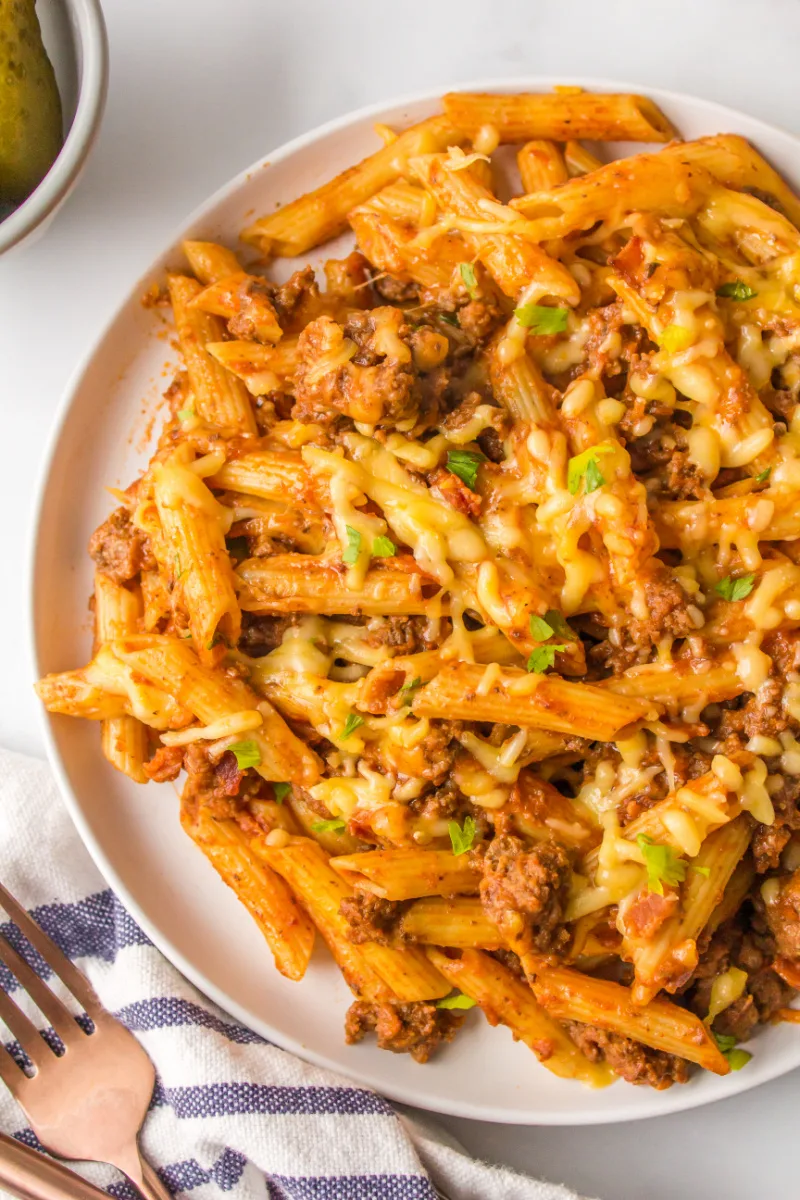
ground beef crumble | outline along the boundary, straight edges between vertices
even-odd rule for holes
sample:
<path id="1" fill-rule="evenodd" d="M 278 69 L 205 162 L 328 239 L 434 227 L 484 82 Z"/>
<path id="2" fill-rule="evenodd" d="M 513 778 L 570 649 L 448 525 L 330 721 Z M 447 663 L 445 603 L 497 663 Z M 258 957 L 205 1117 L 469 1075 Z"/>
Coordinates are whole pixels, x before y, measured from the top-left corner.
<path id="1" fill-rule="evenodd" d="M 567 889 L 571 873 L 570 860 L 565 850 L 557 843 L 542 843 L 528 849 L 520 838 L 506 834 L 494 838 L 478 861 L 482 871 L 480 890 L 481 901 L 488 917 L 502 928 L 513 914 L 522 918 L 522 940 L 532 952 L 551 953 L 563 948 L 570 938 L 563 924 Z"/>
<path id="2" fill-rule="evenodd" d="M 451 1041 L 464 1020 L 464 1014 L 437 1008 L 435 1004 L 422 1002 L 391 1004 L 385 1004 L 356 1001 L 348 1010 L 345 1022 L 345 1036 L 348 1044 L 358 1043 L 370 1032 L 376 1032 L 378 1047 L 398 1053 L 408 1052 L 416 1062 L 425 1064 L 440 1044 Z"/>
<path id="3" fill-rule="evenodd" d="M 649 1086 L 662 1091 L 675 1083 L 685 1083 L 689 1077 L 689 1063 L 682 1058 L 653 1049 L 626 1037 L 591 1026 L 569 1021 L 565 1026 L 572 1039 L 591 1062 L 605 1061 L 618 1076 L 630 1083 Z"/>
<path id="4" fill-rule="evenodd" d="M 89 543 L 89 553 L 100 571 L 119 584 L 123 584 L 133 580 L 142 570 L 153 570 L 156 566 L 146 534 L 132 524 L 128 508 L 120 507 L 93 533 Z"/>
<path id="5" fill-rule="evenodd" d="M 399 923 L 404 907 L 402 903 L 384 899 L 367 892 L 356 892 L 353 897 L 342 899 L 339 911 L 348 923 L 347 937 L 352 943 L 374 942 L 384 945 L 389 945 L 400 936 Z"/>

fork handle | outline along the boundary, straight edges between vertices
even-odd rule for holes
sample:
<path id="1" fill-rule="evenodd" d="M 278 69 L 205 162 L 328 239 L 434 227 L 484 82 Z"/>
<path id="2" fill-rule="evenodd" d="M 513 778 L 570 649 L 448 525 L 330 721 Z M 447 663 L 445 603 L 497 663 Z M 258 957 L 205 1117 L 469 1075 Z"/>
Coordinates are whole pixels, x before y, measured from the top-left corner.
<path id="1" fill-rule="evenodd" d="M 62 1164 L 4 1134 L 0 1134 L 0 1186 L 20 1200 L 109 1200 L 105 1193 Z"/>
<path id="2" fill-rule="evenodd" d="M 171 1193 L 161 1180 L 154 1168 L 149 1164 L 140 1150 L 139 1151 L 142 1173 L 142 1183 L 135 1184 L 146 1200 L 173 1200 Z"/>

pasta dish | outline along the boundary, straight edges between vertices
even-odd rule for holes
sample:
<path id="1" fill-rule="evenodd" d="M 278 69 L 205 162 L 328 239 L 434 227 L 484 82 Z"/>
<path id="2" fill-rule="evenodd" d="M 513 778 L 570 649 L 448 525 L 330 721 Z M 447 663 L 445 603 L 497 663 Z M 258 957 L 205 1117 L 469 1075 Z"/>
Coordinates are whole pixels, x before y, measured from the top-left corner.
<path id="1" fill-rule="evenodd" d="M 371 157 L 243 230 L 244 256 L 216 242 L 193 240 L 145 302 L 170 307 L 182 356 L 153 460 L 93 536 L 95 646 L 89 665 L 41 679 L 37 692 L 49 712 L 99 720 L 105 759 L 136 782 L 181 780 L 181 825 L 257 921 L 281 974 L 300 981 L 319 934 L 354 994 L 344 1032 L 423 1061 L 482 1015 L 509 1028 L 552 1073 L 599 1087 L 617 1077 L 663 1089 L 699 1068 L 723 1075 L 746 1065 L 756 1025 L 798 1017 L 790 1007 L 800 972 L 800 200 L 750 143 L 731 134 L 684 142 L 649 99 L 561 88 L 548 95 L 446 95 L 441 113 L 403 131 L 375 127 L 382 145 Z M 355 248 L 314 271 L 308 252 L 350 231 Z M 654 143 L 631 157 L 602 161 L 604 142 Z M 300 259 L 280 276 L 270 261 Z"/>

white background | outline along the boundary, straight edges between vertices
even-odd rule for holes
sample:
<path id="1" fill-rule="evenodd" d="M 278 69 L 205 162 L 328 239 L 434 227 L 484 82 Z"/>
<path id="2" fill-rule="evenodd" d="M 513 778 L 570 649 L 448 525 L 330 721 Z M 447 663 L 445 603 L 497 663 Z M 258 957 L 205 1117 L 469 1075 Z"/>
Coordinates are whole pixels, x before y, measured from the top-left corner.
<path id="1" fill-rule="evenodd" d="M 0 620 L 4 641 L 0 685 L 0 742 L 17 750 L 43 753 L 26 640 L 28 530 L 36 475 L 52 417 L 66 382 L 110 312 L 190 210 L 232 175 L 295 135 L 356 107 L 403 93 L 475 78 L 530 73 L 601 76 L 689 92 L 730 105 L 800 133 L 797 62 L 800 45 L 800 0 L 429 0 L 422 5 L 363 0 L 104 0 L 111 44 L 111 89 L 103 130 L 80 186 L 42 241 L 0 264 L 1 537 Z M 682 1116 L 593 1129 L 524 1129 L 449 1119 L 446 1124 L 474 1153 L 556 1180 L 603 1200 L 751 1200 L 796 1200 L 800 1071 L 756 1091 Z"/>

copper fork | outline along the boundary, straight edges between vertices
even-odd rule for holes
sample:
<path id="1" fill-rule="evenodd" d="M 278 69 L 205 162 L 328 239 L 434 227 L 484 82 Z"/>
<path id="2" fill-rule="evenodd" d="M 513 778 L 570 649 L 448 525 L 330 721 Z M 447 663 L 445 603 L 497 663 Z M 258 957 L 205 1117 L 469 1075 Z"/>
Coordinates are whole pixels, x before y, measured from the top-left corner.
<path id="1" fill-rule="evenodd" d="M 60 1056 L 53 1051 L 34 1024 L 4 990 L 0 989 L 0 1017 L 16 1039 L 35 1070 L 29 1076 L 0 1043 L 0 1077 L 14 1096 L 43 1146 L 60 1159 L 103 1162 L 113 1165 L 149 1200 L 171 1200 L 170 1193 L 141 1155 L 137 1140 L 155 1085 L 155 1068 L 136 1038 L 103 1008 L 89 982 L 0 883 L 0 906 L 81 1006 L 94 1026 L 89 1034 L 27 962 L 0 935 L 0 958 L 57 1034 L 64 1048 Z"/>

